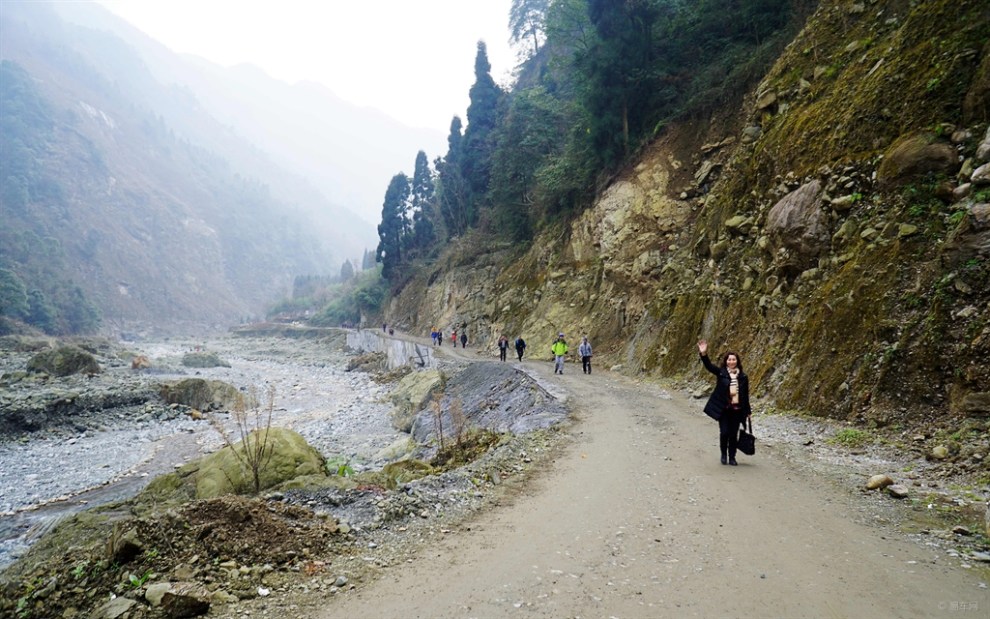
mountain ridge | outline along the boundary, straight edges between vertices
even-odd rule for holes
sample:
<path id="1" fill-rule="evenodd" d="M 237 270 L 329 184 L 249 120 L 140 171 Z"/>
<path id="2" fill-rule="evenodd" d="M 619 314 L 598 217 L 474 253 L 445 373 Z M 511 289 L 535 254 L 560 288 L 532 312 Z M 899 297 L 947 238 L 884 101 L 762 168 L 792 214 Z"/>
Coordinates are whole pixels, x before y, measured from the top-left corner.
<path id="1" fill-rule="evenodd" d="M 299 177 L 280 173 L 263 155 L 200 110 L 190 92 L 159 84 L 119 37 L 60 21 L 47 6 L 23 5 L 4 10 L 2 57 L 12 76 L 26 70 L 27 78 L 4 83 L 5 116 L 21 134 L 5 141 L 5 161 L 27 161 L 31 169 L 5 179 L 2 207 L 4 222 L 0 267 L 25 299 L 66 315 L 72 311 L 74 293 L 103 314 L 103 326 L 108 332 L 217 328 L 263 313 L 265 306 L 289 294 L 294 276 L 306 274 L 335 274 L 344 258 L 355 262 L 370 242 L 370 226 L 342 209 L 333 210 L 322 196 Z M 52 140 L 34 134 L 13 114 L 22 95 L 44 101 L 48 121 L 56 132 Z M 233 153 L 267 175 L 266 182 L 259 182 L 251 171 L 235 168 L 218 153 Z M 55 319 L 49 327 L 56 332 L 73 331 L 68 320 Z M 40 240 L 56 248 L 47 255 L 36 251 Z M 313 211 L 329 209 L 314 226 Z M 21 308 L 13 316 L 22 317 L 35 310 Z"/>

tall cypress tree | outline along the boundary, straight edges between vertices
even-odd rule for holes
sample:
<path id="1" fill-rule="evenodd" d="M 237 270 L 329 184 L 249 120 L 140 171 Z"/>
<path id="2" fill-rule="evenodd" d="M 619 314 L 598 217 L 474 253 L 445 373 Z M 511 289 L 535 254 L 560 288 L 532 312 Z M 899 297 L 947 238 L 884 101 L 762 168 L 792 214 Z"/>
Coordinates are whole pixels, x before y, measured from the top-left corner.
<path id="1" fill-rule="evenodd" d="M 425 152 L 421 150 L 417 153 L 412 181 L 410 202 L 411 206 L 413 223 L 413 231 L 411 245 L 417 250 L 425 250 L 432 244 L 435 238 L 434 191 L 434 178 Z"/>
<path id="2" fill-rule="evenodd" d="M 387 189 L 383 203 L 382 214 L 382 221 L 377 228 L 380 240 L 376 253 L 376 261 L 383 263 L 383 276 L 388 279 L 395 273 L 402 260 L 402 250 L 404 239 L 407 233 L 407 212 L 410 189 L 408 177 L 402 172 L 393 176 Z"/>
<path id="3" fill-rule="evenodd" d="M 463 147 L 462 123 L 458 116 L 454 116 L 451 123 L 448 139 L 448 153 L 437 167 L 438 174 L 436 192 L 436 199 L 440 213 L 450 235 L 455 235 L 464 232 L 470 224 L 467 186 L 461 174 L 461 170 Z"/>
<path id="4" fill-rule="evenodd" d="M 469 201 L 468 221 L 470 226 L 476 223 L 479 203 L 487 191 L 489 181 L 492 152 L 494 148 L 493 132 L 498 119 L 498 109 L 503 93 L 491 77 L 491 67 L 487 54 L 487 48 L 484 41 L 478 41 L 474 70 L 476 79 L 469 92 L 470 103 L 467 112 L 468 125 L 464 135 L 462 159 L 460 169 L 469 191 Z"/>

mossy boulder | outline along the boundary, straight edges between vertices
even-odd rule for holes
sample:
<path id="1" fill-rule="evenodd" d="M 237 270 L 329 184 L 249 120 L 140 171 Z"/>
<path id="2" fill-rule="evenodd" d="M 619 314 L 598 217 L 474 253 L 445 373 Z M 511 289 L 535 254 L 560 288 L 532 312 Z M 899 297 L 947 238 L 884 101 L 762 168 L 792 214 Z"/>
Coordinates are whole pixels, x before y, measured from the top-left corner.
<path id="1" fill-rule="evenodd" d="M 281 492 L 292 490 L 299 490 L 312 492 L 324 489 L 332 489 L 344 491 L 355 489 L 358 485 L 354 478 L 337 475 L 328 475 L 324 473 L 319 473 L 315 474 L 299 476 L 281 484 L 272 489 Z"/>
<path id="2" fill-rule="evenodd" d="M 136 502 L 139 513 L 145 506 L 154 505 L 160 505 L 166 503 L 179 503 L 193 500 L 194 496 L 192 480 L 198 469 L 198 463 L 194 462 L 183 466 L 177 471 L 156 477 L 152 480 L 138 496 Z"/>
<path id="3" fill-rule="evenodd" d="M 391 444 L 383 448 L 376 453 L 373 460 L 378 461 L 396 461 L 404 458 L 408 456 L 416 449 L 417 445 L 411 436 L 406 436 L 395 441 Z"/>
<path id="4" fill-rule="evenodd" d="M 428 404 L 434 394 L 442 388 L 443 379 L 439 371 L 431 370 L 413 372 L 404 377 L 389 398 L 396 407 L 392 414 L 392 423 L 395 428 L 403 432 L 410 432 L 416 414 Z"/>
<path id="5" fill-rule="evenodd" d="M 410 459 L 390 463 L 385 465 L 382 470 L 383 474 L 395 485 L 390 487 L 401 485 L 429 475 L 434 472 L 434 468 L 426 462 Z"/>
<path id="6" fill-rule="evenodd" d="M 75 346 L 63 346 L 52 350 L 43 351 L 33 356 L 27 364 L 28 371 L 34 373 L 45 373 L 55 376 L 62 377 L 80 373 L 95 374 L 100 372 L 101 368 L 93 355 Z"/>
<path id="7" fill-rule="evenodd" d="M 183 354 L 182 365 L 186 367 L 196 368 L 231 367 L 229 363 L 219 358 L 216 353 L 200 352 Z"/>
<path id="8" fill-rule="evenodd" d="M 318 451 L 307 443 L 300 434 L 290 429 L 274 427 L 252 433 L 248 440 L 249 444 L 267 432 L 267 438 L 262 458 L 264 462 L 260 469 L 260 490 L 268 489 L 301 476 L 325 474 L 325 460 Z M 204 499 L 232 493 L 249 493 L 255 490 L 251 467 L 235 455 L 234 448 L 243 455 L 243 443 L 238 443 L 232 447 L 228 446 L 205 458 L 201 463 L 195 477 L 196 499 Z"/>
<path id="9" fill-rule="evenodd" d="M 221 381 L 194 378 L 182 380 L 176 383 L 163 384 L 160 389 L 160 394 L 167 404 L 179 404 L 203 411 L 233 409 L 241 405 L 249 407 L 254 404 L 245 400 L 247 396 L 228 383 Z"/>
<path id="10" fill-rule="evenodd" d="M 427 463 L 419 460 L 402 460 L 385 465 L 381 470 L 367 471 L 362 472 L 352 477 L 353 482 L 360 486 L 368 486 L 379 487 L 394 490 L 401 485 L 434 473 L 435 469 Z"/>
<path id="11" fill-rule="evenodd" d="M 886 187 L 902 186 L 929 173 L 953 174 L 959 167 L 957 150 L 949 143 L 939 139 L 933 134 L 926 132 L 906 134 L 897 139 L 887 151 L 878 171 L 878 181 Z"/>

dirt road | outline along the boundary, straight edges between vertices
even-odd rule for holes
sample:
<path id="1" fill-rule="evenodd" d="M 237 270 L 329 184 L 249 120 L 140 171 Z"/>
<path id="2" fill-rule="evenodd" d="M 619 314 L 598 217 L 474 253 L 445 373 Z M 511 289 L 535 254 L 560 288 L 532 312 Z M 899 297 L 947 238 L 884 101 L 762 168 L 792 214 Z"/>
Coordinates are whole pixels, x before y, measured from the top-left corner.
<path id="1" fill-rule="evenodd" d="M 576 413 L 575 442 L 514 504 L 485 513 L 465 529 L 424 550 L 413 562 L 391 568 L 375 582 L 328 600 L 322 618 L 420 617 L 638 617 L 829 617 L 870 618 L 987 617 L 990 612 L 990 594 L 976 572 L 967 570 L 935 550 L 857 522 L 842 490 L 802 475 L 765 448 L 754 457 L 741 456 L 739 467 L 722 466 L 718 460 L 717 426 L 700 412 L 701 404 L 606 372 L 585 376 L 578 365 L 568 365 L 566 375 L 554 377 L 550 363 L 525 362 L 526 371 L 567 393 Z"/>

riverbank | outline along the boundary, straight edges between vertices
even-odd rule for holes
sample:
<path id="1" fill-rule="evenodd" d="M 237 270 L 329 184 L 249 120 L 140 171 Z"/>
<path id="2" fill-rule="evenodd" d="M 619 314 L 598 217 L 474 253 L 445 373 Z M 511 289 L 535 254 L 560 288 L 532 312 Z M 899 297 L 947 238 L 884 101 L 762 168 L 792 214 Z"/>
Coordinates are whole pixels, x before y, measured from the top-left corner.
<path id="1" fill-rule="evenodd" d="M 357 471 L 383 464 L 376 454 L 403 436 L 389 424 L 388 386 L 377 383 L 369 373 L 346 371 L 348 356 L 342 349 L 343 338 L 289 339 L 278 337 L 224 337 L 207 341 L 176 339 L 165 341 L 89 346 L 102 366 L 101 374 L 46 379 L 24 378 L 5 385 L 4 393 L 9 409 L 42 411 L 29 417 L 47 420 L 43 427 L 8 431 L 0 441 L 0 567 L 22 552 L 40 518 L 36 514 L 47 511 L 60 515 L 86 506 L 133 496 L 153 478 L 222 447 L 222 438 L 203 415 L 190 416 L 189 407 L 165 405 L 158 396 L 160 385 L 192 377 L 224 381 L 238 389 L 274 387 L 276 402 L 272 425 L 294 428 L 327 457 L 342 457 Z M 33 350 L 12 350 L 9 345 L 0 358 L 0 373 L 11 375 L 22 372 Z M 192 368 L 183 366 L 182 359 L 187 353 L 211 351 L 231 367 Z M 135 355 L 148 358 L 152 367 L 134 371 L 129 360 Z M 51 413 L 56 402 L 62 415 Z"/>

